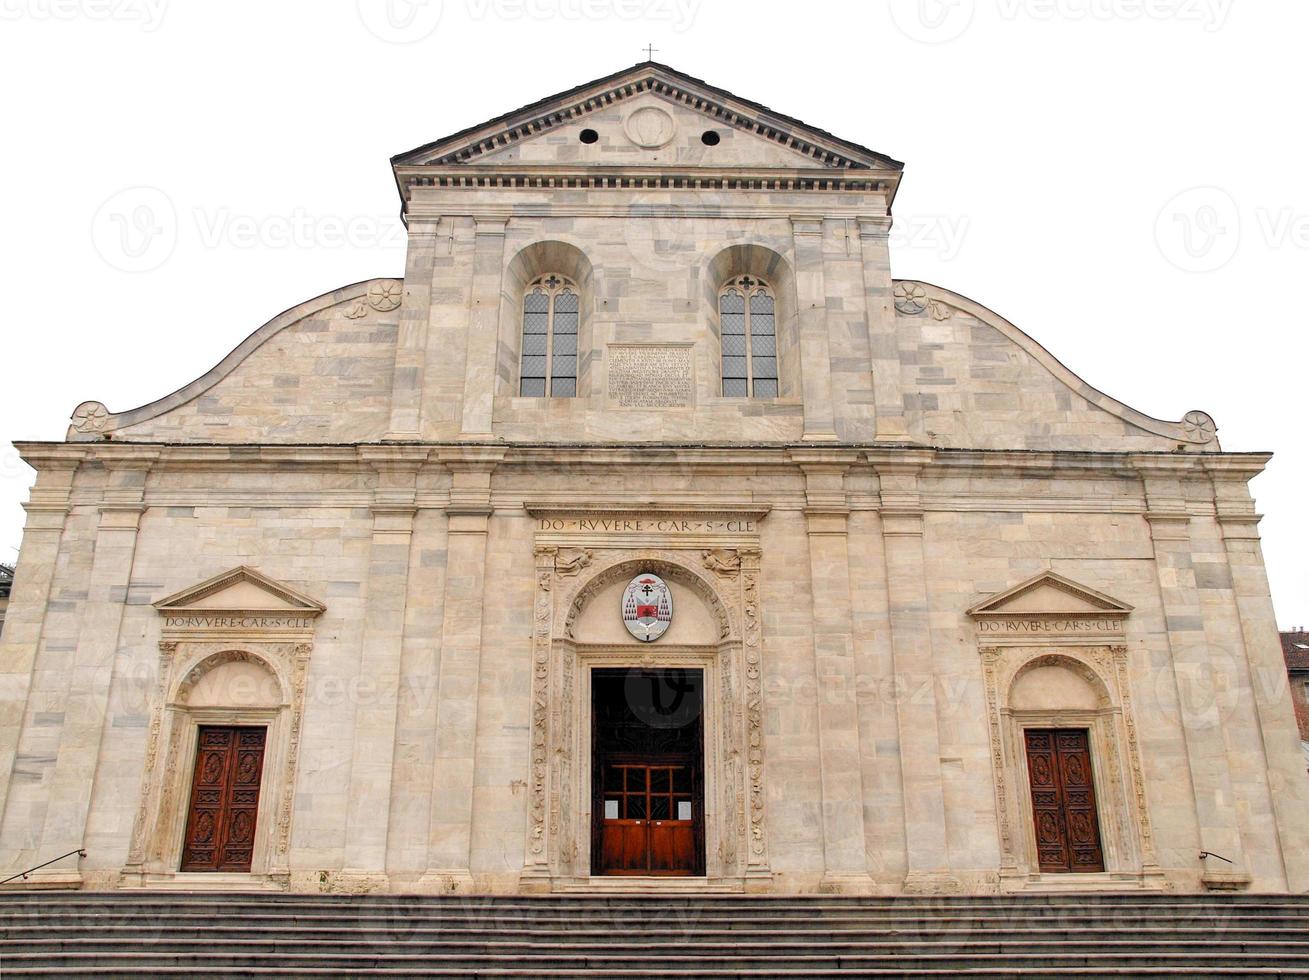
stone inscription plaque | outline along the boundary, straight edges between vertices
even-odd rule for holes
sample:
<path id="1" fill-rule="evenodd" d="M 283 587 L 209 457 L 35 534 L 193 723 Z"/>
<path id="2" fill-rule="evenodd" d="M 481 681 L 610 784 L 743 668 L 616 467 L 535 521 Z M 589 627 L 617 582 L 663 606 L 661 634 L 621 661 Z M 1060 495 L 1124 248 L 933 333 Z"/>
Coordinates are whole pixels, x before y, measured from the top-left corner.
<path id="1" fill-rule="evenodd" d="M 693 402 L 692 345 L 623 344 L 609 346 L 608 398 L 611 404 L 625 408 L 689 407 Z"/>
<path id="2" fill-rule="evenodd" d="M 1083 634 L 1092 635 L 1108 633 L 1121 634 L 1124 628 L 1123 620 L 1109 618 L 1081 619 L 1058 616 L 999 618 L 980 620 L 977 624 L 978 632 L 985 634 L 1005 633 L 1012 634 Z"/>
<path id="3" fill-rule="evenodd" d="M 542 532 L 567 532 L 625 534 L 757 534 L 757 521 L 752 518 L 691 518 L 654 516 L 650 517 L 574 517 L 542 518 L 538 520 L 538 530 Z"/>

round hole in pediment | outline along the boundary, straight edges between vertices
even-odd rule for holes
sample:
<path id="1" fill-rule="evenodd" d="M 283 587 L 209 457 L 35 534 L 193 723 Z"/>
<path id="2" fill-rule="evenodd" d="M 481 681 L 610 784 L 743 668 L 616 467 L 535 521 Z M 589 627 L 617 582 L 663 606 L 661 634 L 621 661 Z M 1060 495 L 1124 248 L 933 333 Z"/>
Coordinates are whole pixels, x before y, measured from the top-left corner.
<path id="1" fill-rule="evenodd" d="M 701 140 L 704 145 L 709 146 L 715 146 L 719 144 L 720 140 L 719 134 L 713 130 L 708 130 L 702 133 Z"/>
<path id="2" fill-rule="evenodd" d="M 597 131 L 590 128 L 582 129 L 579 135 L 579 140 L 585 144 L 593 144 L 597 142 L 599 138 Z"/>

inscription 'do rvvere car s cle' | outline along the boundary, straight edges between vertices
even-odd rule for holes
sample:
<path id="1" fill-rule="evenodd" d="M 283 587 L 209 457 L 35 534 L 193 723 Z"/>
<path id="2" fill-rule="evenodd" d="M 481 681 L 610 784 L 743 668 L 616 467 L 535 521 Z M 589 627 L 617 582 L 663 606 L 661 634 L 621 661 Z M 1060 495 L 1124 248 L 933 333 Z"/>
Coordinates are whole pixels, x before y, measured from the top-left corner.
<path id="1" fill-rule="evenodd" d="M 669 628 L 673 612 L 671 592 L 662 579 L 651 573 L 642 573 L 631 581 L 623 594 L 622 613 L 625 626 L 634 637 L 643 642 L 652 642 L 660 638 Z"/>

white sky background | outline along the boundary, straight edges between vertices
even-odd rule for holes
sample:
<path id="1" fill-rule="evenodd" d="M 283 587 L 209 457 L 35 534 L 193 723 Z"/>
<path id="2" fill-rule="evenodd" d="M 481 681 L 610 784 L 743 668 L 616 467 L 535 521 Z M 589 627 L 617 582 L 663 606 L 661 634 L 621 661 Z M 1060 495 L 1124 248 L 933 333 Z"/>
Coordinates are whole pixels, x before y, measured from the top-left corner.
<path id="1" fill-rule="evenodd" d="M 199 376 L 275 313 L 344 283 L 403 273 L 403 238 L 388 157 L 641 60 L 649 40 L 659 61 L 907 162 L 895 210 L 894 275 L 939 283 L 973 298 L 1019 325 L 1092 385 L 1151 415 L 1172 420 L 1197 407 L 1215 416 L 1224 448 L 1278 453 L 1255 487 L 1280 625 L 1309 624 L 1309 542 L 1303 499 L 1309 468 L 1304 446 L 1305 308 L 1296 298 L 1309 263 L 1309 192 L 1303 43 L 1309 35 L 1309 4 L 1255 0 L 900 0 L 873 3 L 651 0 L 288 0 L 0 0 L 0 79 L 5 147 L 0 170 L 0 561 L 16 558 L 31 475 L 7 441 L 63 439 L 71 409 L 91 398 L 118 412 L 158 398 Z M 120 222 L 146 202 L 163 220 L 138 256 L 122 251 Z"/>

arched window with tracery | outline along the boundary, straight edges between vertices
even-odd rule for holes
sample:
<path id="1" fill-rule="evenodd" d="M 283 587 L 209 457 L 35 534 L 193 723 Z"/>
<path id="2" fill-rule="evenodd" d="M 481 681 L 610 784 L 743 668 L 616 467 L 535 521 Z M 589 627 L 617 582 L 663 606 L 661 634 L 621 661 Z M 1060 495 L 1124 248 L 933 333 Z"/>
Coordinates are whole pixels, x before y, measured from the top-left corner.
<path id="1" fill-rule="evenodd" d="M 578 331 L 580 304 L 578 290 L 572 282 L 556 274 L 548 274 L 533 281 L 524 291 L 520 375 L 520 395 L 531 397 L 574 397 L 577 392 Z"/>
<path id="2" fill-rule="evenodd" d="M 778 394 L 778 375 L 774 293 L 765 281 L 747 275 L 731 280 L 721 291 L 719 297 L 720 329 L 722 356 L 722 395 L 732 397 L 776 398 Z"/>

